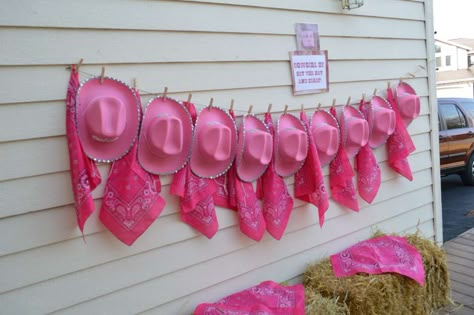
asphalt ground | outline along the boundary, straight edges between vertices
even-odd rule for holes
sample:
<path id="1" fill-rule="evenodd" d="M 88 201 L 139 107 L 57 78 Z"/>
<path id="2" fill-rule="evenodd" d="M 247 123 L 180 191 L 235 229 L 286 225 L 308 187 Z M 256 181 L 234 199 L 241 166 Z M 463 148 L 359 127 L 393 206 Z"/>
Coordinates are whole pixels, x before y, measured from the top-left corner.
<path id="1" fill-rule="evenodd" d="M 450 175 L 445 177 L 441 177 L 442 204 L 443 220 L 443 238 L 445 242 L 456 237 L 466 231 L 474 227 L 474 186 L 464 186 L 459 175 Z"/>

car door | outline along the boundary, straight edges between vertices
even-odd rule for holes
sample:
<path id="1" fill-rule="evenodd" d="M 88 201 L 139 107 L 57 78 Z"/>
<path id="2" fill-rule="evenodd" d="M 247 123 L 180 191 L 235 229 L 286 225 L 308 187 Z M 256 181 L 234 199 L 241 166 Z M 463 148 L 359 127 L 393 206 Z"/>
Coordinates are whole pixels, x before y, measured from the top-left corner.
<path id="1" fill-rule="evenodd" d="M 462 111 L 458 107 L 455 103 L 441 103 L 439 106 L 439 113 L 445 125 L 445 139 L 448 143 L 448 149 L 445 155 L 449 155 L 445 159 L 444 164 L 441 166 L 450 168 L 459 167 L 464 167 L 467 154 L 473 141 L 474 133 L 468 125 L 466 117 Z M 444 139 L 440 139 L 440 141 Z"/>
<path id="2" fill-rule="evenodd" d="M 438 121 L 439 139 L 440 161 L 440 165 L 441 169 L 443 169 L 445 165 L 449 165 L 449 142 L 448 131 L 447 131 L 445 122 L 439 111 L 438 116 Z"/>

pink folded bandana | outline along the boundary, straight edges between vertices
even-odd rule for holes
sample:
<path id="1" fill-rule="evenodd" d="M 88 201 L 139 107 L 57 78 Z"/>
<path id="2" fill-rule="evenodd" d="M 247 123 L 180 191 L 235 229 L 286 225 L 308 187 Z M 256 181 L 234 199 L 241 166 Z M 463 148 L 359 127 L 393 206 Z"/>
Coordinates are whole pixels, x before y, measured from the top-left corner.
<path id="1" fill-rule="evenodd" d="M 319 223 L 321 227 L 323 226 L 325 213 L 329 207 L 328 194 L 324 182 L 319 156 L 311 132 L 308 132 L 309 148 L 307 157 L 304 164 L 301 169 L 296 172 L 295 179 L 294 193 L 296 198 L 312 204 L 318 208 L 319 216 Z M 300 114 L 300 118 L 308 131 L 311 129 L 305 112 L 303 110 Z"/>
<path id="2" fill-rule="evenodd" d="M 355 188 L 352 179 L 355 175 L 353 171 L 348 157 L 341 142 L 336 156 L 330 164 L 330 187 L 333 199 L 340 204 L 355 211 L 359 211 L 359 207 Z M 333 116 L 336 117 L 336 111 L 334 107 L 330 111 Z"/>
<path id="3" fill-rule="evenodd" d="M 235 162 L 224 176 L 227 178 L 226 193 L 226 199 L 220 198 L 226 200 L 229 205 L 228 209 L 236 209 L 238 212 L 240 231 L 255 241 L 261 241 L 266 229 L 266 224 L 262 208 L 254 190 L 251 182 L 245 182 L 241 180 L 237 174 L 237 167 Z M 230 111 L 231 118 L 235 118 L 233 111 Z M 216 193 L 214 196 L 214 200 L 216 200 Z M 225 194 L 221 194 L 222 197 Z"/>
<path id="4" fill-rule="evenodd" d="M 280 240 L 283 235 L 289 220 L 290 215 L 293 207 L 293 198 L 289 195 L 287 187 L 284 181 L 280 176 L 276 174 L 274 167 L 274 160 L 272 160 L 264 174 L 258 179 L 257 186 L 257 194 L 258 198 L 263 200 L 263 212 L 266 223 L 267 230 L 275 239 Z M 266 112 L 264 123 L 268 126 L 270 132 L 274 138 L 274 131 L 272 118 L 270 113 Z"/>
<path id="5" fill-rule="evenodd" d="M 360 242 L 350 247 L 345 250 L 330 257 L 333 269 L 336 277 L 341 277 L 350 276 L 359 273 L 378 274 L 392 272 L 406 276 L 414 280 L 423 286 L 425 281 L 425 274 L 424 267 L 421 255 L 416 248 L 407 242 L 406 238 L 395 236 L 383 236 Z"/>
<path id="6" fill-rule="evenodd" d="M 362 147 L 356 156 L 355 163 L 355 168 L 358 172 L 357 183 L 359 194 L 363 200 L 370 204 L 374 199 L 379 190 L 381 183 L 381 171 L 374 154 L 368 142 L 366 145 Z M 365 107 L 365 101 L 361 99 L 360 106 L 360 110 L 367 119 L 367 111 Z"/>
<path id="7" fill-rule="evenodd" d="M 186 223 L 210 239 L 218 232 L 218 224 L 213 197 L 217 190 L 215 182 L 210 179 L 201 178 L 193 174 L 188 164 L 174 175 L 170 188 L 170 193 L 179 196 L 181 213 L 181 219 Z M 191 115 L 194 123 L 196 118 L 196 111 L 193 103 L 184 103 Z"/>
<path id="8" fill-rule="evenodd" d="M 213 180 L 218 190 L 215 192 L 213 197 L 215 205 L 221 207 L 233 210 L 237 210 L 236 196 L 234 180 L 230 178 L 230 169 L 226 173 L 214 179 Z M 235 121 L 235 116 L 233 110 L 229 110 L 230 115 Z M 231 165 L 231 169 L 235 167 L 235 162 Z"/>
<path id="9" fill-rule="evenodd" d="M 407 157 L 416 149 L 403 121 L 391 88 L 387 89 L 387 98 L 396 115 L 396 125 L 395 132 L 387 139 L 387 147 L 389 163 L 391 168 L 412 182 L 413 178 L 412 172 Z"/>
<path id="10" fill-rule="evenodd" d="M 77 220 L 80 231 L 83 233 L 84 227 L 86 221 L 94 211 L 95 207 L 91 193 L 101 182 L 101 176 L 94 162 L 87 157 L 84 153 L 77 133 L 76 124 L 76 96 L 79 85 L 79 76 L 74 64 L 71 67 L 71 73 L 66 96 L 66 133 L 68 145 L 71 179 L 76 211 Z"/>
<path id="11" fill-rule="evenodd" d="M 123 157 L 112 164 L 105 188 L 101 209 L 99 217 L 102 223 L 121 241 L 130 247 L 148 228 L 160 215 L 165 205 L 165 200 L 160 196 L 161 188 L 161 184 L 159 176 L 148 173 L 142 168 L 138 162 L 137 155 L 138 141 L 136 141 L 130 151 Z M 138 100 L 141 100 L 137 90 L 135 91 Z"/>
<path id="12" fill-rule="evenodd" d="M 220 300 L 215 303 L 204 303 L 197 306 L 193 315 L 305 315 L 304 287 L 300 284 L 292 286 L 282 286 L 272 281 L 266 281 L 258 285 L 231 295 Z"/>

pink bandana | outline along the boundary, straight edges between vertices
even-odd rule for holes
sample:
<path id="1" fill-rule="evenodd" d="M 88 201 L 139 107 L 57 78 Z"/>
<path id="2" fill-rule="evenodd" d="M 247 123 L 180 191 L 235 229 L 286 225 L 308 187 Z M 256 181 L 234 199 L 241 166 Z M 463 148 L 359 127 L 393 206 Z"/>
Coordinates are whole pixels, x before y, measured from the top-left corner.
<path id="1" fill-rule="evenodd" d="M 84 153 L 77 134 L 75 117 L 76 115 L 76 96 L 79 85 L 79 76 L 74 64 L 71 67 L 71 73 L 66 96 L 66 132 L 68 145 L 71 179 L 73 192 L 74 196 L 77 220 L 81 233 L 83 233 L 85 222 L 93 212 L 95 208 L 91 193 L 101 182 L 101 176 L 94 162 L 87 157 Z"/>
<path id="2" fill-rule="evenodd" d="M 261 206 L 256 196 L 252 183 L 241 181 L 236 172 L 236 164 L 235 162 L 224 176 L 226 177 L 228 183 L 227 186 L 227 201 L 229 205 L 228 209 L 234 209 L 238 211 L 240 231 L 253 240 L 260 241 L 264 234 L 266 229 L 266 225 Z M 235 118 L 233 111 L 230 111 L 231 118 Z M 217 197 L 215 193 L 214 198 Z"/>
<path id="3" fill-rule="evenodd" d="M 233 210 L 237 210 L 236 196 L 235 187 L 234 181 L 230 177 L 230 168 L 229 171 L 213 180 L 216 184 L 217 190 L 213 197 L 215 205 L 225 208 Z M 229 110 L 230 115 L 235 121 L 235 116 L 233 111 Z M 231 167 L 231 169 L 235 167 L 235 161 Z"/>
<path id="4" fill-rule="evenodd" d="M 274 169 L 274 162 L 272 160 L 264 174 L 258 179 L 257 186 L 257 194 L 258 198 L 263 200 L 263 213 L 268 231 L 275 239 L 280 240 L 284 233 L 293 207 L 293 200 L 289 194 L 287 187 L 283 179 L 277 175 Z M 274 131 L 272 118 L 270 113 L 265 113 L 265 122 L 269 129 L 270 133 L 274 136 Z"/>
<path id="5" fill-rule="evenodd" d="M 350 276 L 360 272 L 362 273 L 375 274 L 394 272 L 408 277 L 416 281 L 423 287 L 425 280 L 425 274 L 424 267 L 421 255 L 415 247 L 409 244 L 404 237 L 392 236 L 383 236 L 360 242 L 337 254 L 331 256 L 330 258 L 336 277 Z"/>
<path id="6" fill-rule="evenodd" d="M 130 247 L 148 228 L 156 219 L 161 213 L 165 205 L 165 200 L 159 195 L 161 191 L 161 185 L 159 176 L 148 173 L 138 163 L 137 156 L 138 140 L 129 152 L 122 158 L 113 162 L 106 185 L 99 218 L 105 226 L 121 241 Z M 139 92 L 134 90 L 138 100 L 140 100 Z"/>
<path id="7" fill-rule="evenodd" d="M 336 156 L 330 164 L 330 189 L 334 200 L 340 204 L 349 208 L 355 211 L 359 211 L 359 207 L 355 189 L 352 179 L 355 175 L 352 169 L 351 165 L 344 148 L 341 142 Z M 336 111 L 334 107 L 330 111 L 333 116 L 336 117 Z"/>
<path id="8" fill-rule="evenodd" d="M 213 195 L 217 190 L 214 180 L 201 178 L 193 174 L 188 164 L 174 175 L 170 188 L 170 193 L 179 196 L 182 220 L 201 233 L 210 239 L 215 235 L 218 230 L 218 223 L 214 204 Z M 194 104 L 185 102 L 184 104 L 190 113 L 194 123 L 197 115 Z"/>
<path id="9" fill-rule="evenodd" d="M 364 147 L 362 147 L 356 156 L 355 167 L 358 173 L 357 183 L 359 194 L 366 202 L 370 204 L 374 199 L 380 187 L 381 183 L 381 171 L 374 154 L 370 147 L 368 142 Z M 367 119 L 367 114 L 364 100 L 361 100 L 359 108 Z"/>
<path id="10" fill-rule="evenodd" d="M 395 132 L 388 138 L 387 145 L 389 164 L 391 168 L 412 182 L 413 177 L 407 157 L 416 149 L 412 140 L 401 117 L 391 88 L 387 89 L 387 98 L 396 115 L 396 125 Z"/>
<path id="11" fill-rule="evenodd" d="M 300 284 L 292 286 L 282 286 L 272 281 L 265 281 L 258 285 L 231 295 L 220 300 L 215 303 L 206 303 L 198 305 L 194 311 L 194 315 L 305 315 L 304 287 Z"/>
<path id="12" fill-rule="evenodd" d="M 309 148 L 307 157 L 303 166 L 295 175 L 295 184 L 294 191 L 295 197 L 309 203 L 311 203 L 318 208 L 319 216 L 319 223 L 321 227 L 323 226 L 325 213 L 329 207 L 328 196 L 324 182 L 319 157 L 311 132 L 308 132 Z M 304 111 L 300 113 L 300 118 L 308 131 L 311 129 L 305 112 Z"/>

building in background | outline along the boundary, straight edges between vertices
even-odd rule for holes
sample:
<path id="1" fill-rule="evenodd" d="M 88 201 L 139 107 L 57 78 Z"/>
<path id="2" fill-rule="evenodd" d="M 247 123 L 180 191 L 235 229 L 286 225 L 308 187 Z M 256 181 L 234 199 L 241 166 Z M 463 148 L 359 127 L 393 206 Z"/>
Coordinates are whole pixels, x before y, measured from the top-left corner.
<path id="1" fill-rule="evenodd" d="M 472 71 L 472 63 L 474 63 L 473 48 L 463 43 L 474 42 L 474 39 L 464 39 L 467 41 L 455 40 L 445 40 L 435 39 L 435 56 L 437 73 L 436 74 L 437 97 L 461 97 L 470 98 L 474 97 L 474 74 Z"/>

